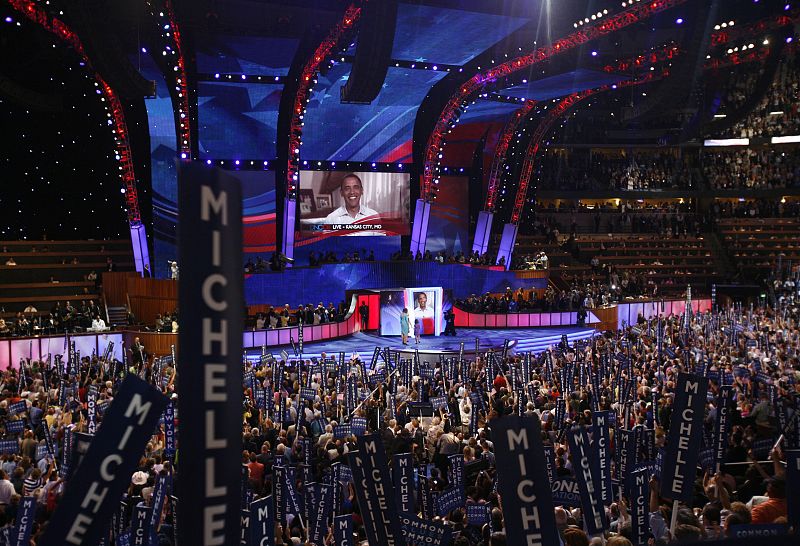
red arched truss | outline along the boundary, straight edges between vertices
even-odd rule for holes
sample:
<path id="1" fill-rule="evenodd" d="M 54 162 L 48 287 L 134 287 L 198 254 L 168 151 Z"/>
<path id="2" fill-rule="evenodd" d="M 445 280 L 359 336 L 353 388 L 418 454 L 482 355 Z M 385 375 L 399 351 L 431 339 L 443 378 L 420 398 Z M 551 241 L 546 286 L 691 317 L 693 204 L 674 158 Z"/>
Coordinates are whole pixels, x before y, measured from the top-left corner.
<path id="1" fill-rule="evenodd" d="M 488 181 L 487 196 L 484 210 L 493 211 L 495 206 L 499 184 L 505 164 L 506 155 L 511 141 L 518 128 L 520 123 L 532 110 L 538 102 L 533 100 L 527 100 L 523 107 L 516 111 L 506 125 L 496 147 Z"/>
<path id="2" fill-rule="evenodd" d="M 421 178 L 421 199 L 431 199 L 435 197 L 435 180 L 438 175 L 438 157 L 441 153 L 445 136 L 457 121 L 468 98 L 483 88 L 486 84 L 580 46 L 594 39 L 610 34 L 646 19 L 653 15 L 682 4 L 689 0 L 653 0 L 645 2 L 638 2 L 629 8 L 600 20 L 546 46 L 539 48 L 532 53 L 515 58 L 474 76 L 459 87 L 458 91 L 446 104 L 427 142 L 424 154 L 425 158 Z"/>
<path id="3" fill-rule="evenodd" d="M 107 113 L 113 124 L 115 143 L 119 160 L 119 166 L 121 179 L 124 185 L 128 219 L 131 226 L 141 224 L 141 220 L 133 159 L 130 147 L 127 126 L 122 106 L 115 92 L 98 73 L 94 72 L 96 84 L 106 102 Z M 72 47 L 90 70 L 94 70 L 79 38 L 64 22 L 57 18 L 52 16 L 29 0 L 8 0 L 10 5 L 29 19 L 55 35 Z"/>
<path id="4" fill-rule="evenodd" d="M 557 121 L 571 109 L 583 100 L 592 96 L 606 91 L 650 82 L 656 79 L 652 72 L 638 79 L 625 81 L 612 85 L 607 85 L 594 89 L 577 92 L 564 98 L 552 109 L 546 115 L 536 127 L 526 152 L 514 205 L 511 216 L 510 223 L 517 224 L 524 208 L 528 188 L 535 164 L 536 156 L 542 141 L 553 125 Z M 657 77 L 661 78 L 667 76 L 669 72 L 665 70 Z"/>
<path id="5" fill-rule="evenodd" d="M 353 2 L 347 9 L 342 19 L 318 47 L 303 69 L 294 101 L 289 131 L 289 141 L 286 194 L 287 198 L 295 198 L 299 176 L 299 160 L 303 121 L 310 92 L 320 68 L 344 36 L 352 31 L 361 14 L 362 10 L 360 6 L 363 2 Z"/>
<path id="6" fill-rule="evenodd" d="M 168 54 L 163 57 L 167 67 L 163 69 L 165 79 L 175 90 L 174 96 L 177 103 L 177 108 L 175 113 L 177 149 L 181 152 L 181 159 L 191 160 L 192 126 L 189 105 L 189 91 L 181 33 L 171 0 L 163 0 L 163 8 L 156 7 L 156 0 L 148 0 L 147 4 L 150 9 L 151 16 L 159 27 L 159 31 L 166 47 L 164 51 Z"/>

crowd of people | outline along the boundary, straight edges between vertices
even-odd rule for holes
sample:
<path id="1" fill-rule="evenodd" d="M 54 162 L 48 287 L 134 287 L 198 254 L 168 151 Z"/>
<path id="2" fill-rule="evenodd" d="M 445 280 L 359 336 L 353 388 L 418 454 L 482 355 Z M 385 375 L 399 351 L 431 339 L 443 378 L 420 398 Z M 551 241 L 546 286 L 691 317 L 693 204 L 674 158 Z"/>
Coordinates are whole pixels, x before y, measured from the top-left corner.
<path id="1" fill-rule="evenodd" d="M 731 126 L 726 132 L 724 136 L 736 138 L 746 138 L 796 135 L 800 133 L 800 111 L 798 111 L 798 95 L 800 83 L 800 70 L 798 66 L 798 58 L 793 47 L 791 51 L 780 60 L 772 83 L 767 89 L 763 97 L 752 111 L 745 117 Z M 743 76 L 730 78 L 731 84 L 728 90 L 727 99 L 722 105 L 721 112 L 735 112 L 754 92 L 758 74 L 752 70 L 745 69 L 739 71 Z"/>
<path id="2" fill-rule="evenodd" d="M 746 200 L 715 200 L 709 211 L 709 215 L 712 219 L 721 218 L 795 218 L 800 217 L 800 201 L 786 201 L 774 199 L 748 199 Z"/>
<path id="3" fill-rule="evenodd" d="M 800 154 L 796 148 L 747 148 L 742 150 L 728 151 L 715 150 L 703 154 L 702 161 L 703 169 L 711 187 L 717 189 L 755 189 L 792 188 L 800 186 Z"/>
<path id="4" fill-rule="evenodd" d="M 337 307 L 331 301 L 326 307 L 321 301 L 315 306 L 310 303 L 293 310 L 287 302 L 283 307 L 271 306 L 263 312 L 256 313 L 254 317 L 248 317 L 247 326 L 259 330 L 281 328 L 291 326 L 296 326 L 301 323 L 308 325 L 316 325 L 343 321 L 348 311 L 346 303 L 342 300 Z"/>
<path id="5" fill-rule="evenodd" d="M 603 538 L 618 546 L 630 546 L 637 541 L 634 531 L 644 524 L 644 535 L 654 545 L 729 537 L 751 525 L 774 524 L 788 528 L 786 450 L 798 447 L 797 400 L 800 377 L 800 310 L 790 302 L 777 308 L 731 308 L 723 311 L 640 320 L 622 330 L 602 333 L 589 343 L 571 345 L 563 342 L 541 355 L 486 354 L 428 364 L 413 360 L 379 359 L 373 370 L 341 358 L 331 366 L 323 353 L 321 362 L 279 361 L 269 357 L 244 364 L 253 379 L 243 386 L 242 453 L 240 464 L 248 479 L 248 498 L 257 499 L 275 490 L 276 467 L 296 468 L 281 522 L 276 520 L 274 544 L 323 545 L 309 540 L 305 481 L 332 484 L 337 492 L 333 515 L 344 516 L 353 524 L 349 544 L 366 546 L 366 516 L 359 488 L 341 469 L 358 445 L 357 434 L 379 435 L 390 463 L 396 455 L 411 457 L 418 480 L 410 505 L 415 514 L 446 530 L 454 546 L 498 546 L 515 543 L 506 526 L 511 499 L 502 499 L 497 484 L 510 469 L 496 465 L 498 441 L 492 429 L 504 416 L 521 415 L 540 422 L 550 481 L 579 478 L 579 462 L 566 440 L 579 430 L 608 435 L 607 467 L 614 479 L 623 480 L 625 468 L 646 472 L 649 483 L 645 512 L 635 512 L 635 501 L 626 488 L 603 503 L 593 497 L 604 517 Z M 102 419 L 125 373 L 139 374 L 180 404 L 179 379 L 172 359 L 140 360 L 127 369 L 103 355 L 81 358 L 77 373 L 66 373 L 60 364 L 48 361 L 26 362 L 24 370 L 3 370 L 0 413 L 8 439 L 17 440 L 19 449 L 5 452 L 0 463 L 0 531 L 14 526 L 23 496 L 37 500 L 31 544 L 40 538 L 70 481 L 59 472 L 65 438 Z M 670 470 L 658 466 L 675 446 L 670 444 L 671 426 L 684 418 L 675 412 L 679 374 L 692 373 L 710 382 L 700 424 L 703 430 L 699 461 L 702 471 L 688 478 L 693 487 L 689 500 L 675 504 L 660 495 L 659 479 Z M 167 474 L 181 480 L 181 457 L 167 451 L 163 423 L 151 438 L 130 481 L 121 522 L 112 531 L 115 545 L 120 543 L 135 506 L 151 506 L 157 477 Z M 570 546 L 601 545 L 604 539 L 588 536 L 583 488 L 576 499 L 540 500 L 541 509 L 553 510 L 557 528 L 548 530 Z M 155 519 L 160 544 L 174 544 L 172 504 L 166 503 L 162 517 Z M 715 452 L 723 406 L 727 417 L 722 452 Z M 419 417 L 419 405 L 436 403 L 434 417 Z M 602 431 L 596 421 L 599 415 L 612 415 L 615 424 Z M 97 415 L 88 415 L 87 395 L 96 392 Z M 721 404 L 723 385 L 734 392 L 729 406 Z M 343 396 L 345 384 L 353 384 L 362 397 Z M 190 426 L 191 416 L 179 416 L 178 426 Z M 9 433 L 15 421 L 23 421 L 19 433 Z"/>
<path id="6" fill-rule="evenodd" d="M 33 304 L 29 305 L 22 311 L 17 312 L 12 320 L 0 317 L 0 337 L 7 336 L 26 336 L 62 333 L 67 332 L 71 333 L 85 331 L 89 329 L 104 330 L 107 326 L 104 319 L 105 311 L 94 299 L 74 303 L 69 300 L 56 302 L 47 314 L 41 313 Z"/>
<path id="7" fill-rule="evenodd" d="M 618 156 L 574 150 L 568 152 L 561 150 L 548 152 L 543 155 L 537 171 L 539 177 L 538 181 L 540 189 L 604 190 L 691 189 L 694 185 L 691 172 L 681 157 L 672 152 L 645 150 L 632 150 Z"/>

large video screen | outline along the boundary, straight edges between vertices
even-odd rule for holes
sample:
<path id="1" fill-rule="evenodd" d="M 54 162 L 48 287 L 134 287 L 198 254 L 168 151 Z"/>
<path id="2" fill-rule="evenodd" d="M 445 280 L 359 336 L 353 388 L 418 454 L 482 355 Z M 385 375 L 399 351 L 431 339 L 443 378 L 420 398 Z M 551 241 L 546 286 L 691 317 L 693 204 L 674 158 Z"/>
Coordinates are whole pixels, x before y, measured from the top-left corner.
<path id="1" fill-rule="evenodd" d="M 391 236 L 408 235 L 410 231 L 409 211 L 410 207 L 410 175 L 406 173 L 362 172 L 350 173 L 339 171 L 300 171 L 298 206 L 301 230 L 332 235 L 364 236 L 387 235 Z"/>

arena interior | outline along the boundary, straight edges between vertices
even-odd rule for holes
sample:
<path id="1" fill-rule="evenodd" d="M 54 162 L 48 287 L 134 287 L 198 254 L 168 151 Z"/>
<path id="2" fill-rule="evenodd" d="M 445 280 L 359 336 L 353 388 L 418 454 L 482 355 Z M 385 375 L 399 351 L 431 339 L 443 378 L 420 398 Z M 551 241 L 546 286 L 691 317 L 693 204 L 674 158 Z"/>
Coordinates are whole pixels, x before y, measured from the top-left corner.
<path id="1" fill-rule="evenodd" d="M 0 5 L 0 109 L 3 121 L 0 203 L 0 546 L 535 546 L 800 545 L 800 1 L 786 0 L 1 0 Z"/>

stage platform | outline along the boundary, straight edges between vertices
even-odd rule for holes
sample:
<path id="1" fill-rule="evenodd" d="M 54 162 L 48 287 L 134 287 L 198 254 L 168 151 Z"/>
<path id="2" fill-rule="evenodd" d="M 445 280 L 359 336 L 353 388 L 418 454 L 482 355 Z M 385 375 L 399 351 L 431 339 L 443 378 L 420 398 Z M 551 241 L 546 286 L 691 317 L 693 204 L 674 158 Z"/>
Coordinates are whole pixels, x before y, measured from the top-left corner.
<path id="1" fill-rule="evenodd" d="M 375 347 L 386 348 L 412 353 L 415 348 L 419 349 L 421 360 L 438 359 L 439 354 L 457 354 L 463 341 L 465 354 L 473 355 L 475 351 L 475 337 L 480 339 L 479 351 L 483 352 L 490 349 L 501 350 L 506 339 L 510 341 L 509 347 L 512 353 L 532 352 L 537 354 L 560 342 L 562 335 L 566 335 L 570 343 L 580 340 L 589 339 L 600 333 L 591 328 L 569 327 L 555 327 L 557 328 L 505 329 L 483 329 L 459 328 L 456 336 L 423 337 L 420 344 L 416 345 L 411 337 L 408 346 L 403 346 L 399 336 L 384 336 L 358 332 L 346 337 L 328 341 L 303 344 L 303 358 L 319 357 L 323 351 L 332 356 L 343 351 L 348 357 L 356 352 L 365 359 L 370 359 Z M 290 346 L 272 347 L 267 350 L 277 357 L 279 352 L 284 349 L 292 356 L 292 347 Z M 251 349 L 246 352 L 248 357 L 257 358 L 260 354 L 259 349 Z"/>

